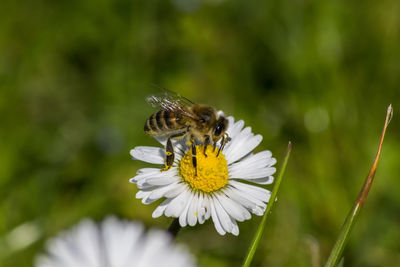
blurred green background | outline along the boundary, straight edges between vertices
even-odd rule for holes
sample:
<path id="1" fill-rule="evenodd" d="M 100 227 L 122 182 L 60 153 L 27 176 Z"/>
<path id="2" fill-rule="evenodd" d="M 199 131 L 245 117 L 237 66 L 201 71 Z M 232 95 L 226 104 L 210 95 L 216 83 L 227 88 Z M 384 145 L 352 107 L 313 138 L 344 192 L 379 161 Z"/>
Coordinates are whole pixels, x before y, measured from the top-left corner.
<path id="1" fill-rule="evenodd" d="M 45 240 L 87 216 L 99 220 L 111 213 L 126 218 L 142 220 L 149 226 L 168 228 L 171 218 L 152 219 L 151 214 L 159 202 L 146 206 L 135 198 L 136 186 L 128 181 L 144 163 L 132 161 L 128 151 L 138 145 L 157 145 L 156 141 L 144 134 L 142 125 L 153 110 L 144 100 L 147 95 L 160 91 L 151 84 L 157 84 L 175 91 L 197 102 L 213 105 L 238 119 L 242 119 L 265 138 L 257 150 L 270 149 L 278 160 L 278 169 L 288 141 L 295 145 L 273 212 L 254 262 L 254 266 L 311 266 L 313 261 L 325 262 L 342 224 L 362 185 L 374 157 L 388 104 L 393 104 L 395 114 L 387 132 L 380 164 L 372 190 L 345 252 L 345 266 L 394 266 L 400 262 L 400 128 L 397 113 L 400 97 L 400 2 L 395 0 L 371 1 L 250 1 L 204 0 L 140 1 L 133 0 L 33 1 L 1 0 L 0 14 L 0 266 L 31 266 L 34 255 L 43 250 Z M 261 218 L 254 218 L 239 225 L 240 236 L 218 236 L 211 221 L 204 225 L 183 229 L 176 240 L 189 245 L 201 266 L 239 266 Z"/>

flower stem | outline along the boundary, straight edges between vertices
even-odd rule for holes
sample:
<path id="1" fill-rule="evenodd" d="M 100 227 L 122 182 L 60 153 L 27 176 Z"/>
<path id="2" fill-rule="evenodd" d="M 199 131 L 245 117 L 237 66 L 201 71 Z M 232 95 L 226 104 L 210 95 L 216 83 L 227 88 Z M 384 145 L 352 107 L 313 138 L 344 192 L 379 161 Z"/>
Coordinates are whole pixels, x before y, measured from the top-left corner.
<path id="1" fill-rule="evenodd" d="M 172 222 L 168 229 L 168 231 L 173 237 L 175 239 L 178 233 L 181 228 L 180 224 L 179 223 L 179 218 L 175 218 Z"/>
<path id="2" fill-rule="evenodd" d="M 276 199 L 277 194 L 283 175 L 285 171 L 292 147 L 292 143 L 290 142 L 289 141 L 288 145 L 284 158 L 284 159 L 280 172 L 276 181 L 270 197 L 270 200 L 267 206 L 267 208 L 260 223 L 256 233 L 252 242 L 250 246 L 244 261 L 242 265 L 244 267 L 249 267 L 257 248 L 262 236 L 265 226 L 267 218 L 273 207 Z"/>
<path id="3" fill-rule="evenodd" d="M 377 154 L 368 174 L 364 184 L 354 205 L 352 209 L 348 214 L 336 242 L 326 263 L 325 267 L 330 267 L 337 266 L 341 258 L 344 248 L 347 243 L 349 239 L 350 233 L 363 206 L 368 195 L 368 193 L 372 185 L 375 175 L 377 167 L 381 152 L 383 141 L 386 131 L 386 129 L 391 119 L 393 114 L 393 110 L 391 104 L 387 109 L 387 113 L 378 148 Z"/>

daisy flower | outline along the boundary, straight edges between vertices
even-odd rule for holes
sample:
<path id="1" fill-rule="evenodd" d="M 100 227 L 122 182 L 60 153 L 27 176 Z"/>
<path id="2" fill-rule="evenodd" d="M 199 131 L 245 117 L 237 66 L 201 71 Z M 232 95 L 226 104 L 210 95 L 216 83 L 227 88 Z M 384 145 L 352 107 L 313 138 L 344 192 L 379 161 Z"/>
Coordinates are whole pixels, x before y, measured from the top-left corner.
<path id="1" fill-rule="evenodd" d="M 271 184 L 276 170 L 273 166 L 276 162 L 270 151 L 264 151 L 257 153 L 252 153 L 253 149 L 259 145 L 262 140 L 262 136 L 253 134 L 250 127 L 243 128 L 245 124 L 242 120 L 235 122 L 233 117 L 228 117 L 229 125 L 226 131 L 231 139 L 217 157 L 217 149 L 213 150 L 212 146 L 208 146 L 206 151 L 207 157 L 202 153 L 197 153 L 197 177 L 193 166 L 191 150 L 185 139 L 174 141 L 175 162 L 169 171 L 163 171 L 159 168 L 145 168 L 139 169 L 136 176 L 129 181 L 136 184 L 140 190 L 136 195 L 145 204 L 149 204 L 161 198 L 166 198 L 152 213 L 153 219 L 164 215 L 170 217 L 179 218 L 179 222 L 182 227 L 188 225 L 193 226 L 198 223 L 202 224 L 211 217 L 217 232 L 222 235 L 226 233 L 239 234 L 237 221 L 241 222 L 251 218 L 251 213 L 262 217 L 269 200 L 271 192 L 259 186 L 249 184 L 253 183 L 261 185 Z M 134 159 L 154 164 L 164 164 L 165 154 L 164 148 L 158 147 L 135 147 L 129 152 Z M 203 145 L 199 142 L 196 146 L 197 151 L 204 151 Z M 161 144 L 165 145 L 165 139 L 158 139 Z M 221 145 L 217 143 L 217 148 Z"/>
<path id="2" fill-rule="evenodd" d="M 137 222 L 122 221 L 114 217 L 110 216 L 99 225 L 90 219 L 85 219 L 76 226 L 69 230 L 63 232 L 47 243 L 47 253 L 37 257 L 36 262 L 36 267 L 132 267 L 179 266 L 177 267 L 195 266 L 193 258 L 187 252 L 184 248 L 172 243 L 172 238 L 169 233 L 159 230 L 151 230 L 145 233 L 143 225 Z"/>

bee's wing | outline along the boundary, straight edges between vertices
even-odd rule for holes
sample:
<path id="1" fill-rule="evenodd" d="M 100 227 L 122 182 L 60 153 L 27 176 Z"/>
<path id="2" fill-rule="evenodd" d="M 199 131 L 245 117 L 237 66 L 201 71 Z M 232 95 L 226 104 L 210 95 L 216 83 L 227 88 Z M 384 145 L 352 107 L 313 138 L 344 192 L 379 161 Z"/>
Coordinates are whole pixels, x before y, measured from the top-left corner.
<path id="1" fill-rule="evenodd" d="M 185 106 L 190 106 L 194 105 L 194 102 L 193 102 L 187 98 L 175 92 L 165 88 L 163 88 L 165 96 L 178 102 Z"/>
<path id="2" fill-rule="evenodd" d="M 191 118 L 195 120 L 199 120 L 200 118 L 188 110 L 186 107 L 193 105 L 194 103 L 188 99 L 174 92 L 164 89 L 166 93 L 158 95 L 151 95 L 146 98 L 146 102 L 150 105 L 155 108 L 160 108 L 163 110 L 181 114 L 182 115 Z"/>

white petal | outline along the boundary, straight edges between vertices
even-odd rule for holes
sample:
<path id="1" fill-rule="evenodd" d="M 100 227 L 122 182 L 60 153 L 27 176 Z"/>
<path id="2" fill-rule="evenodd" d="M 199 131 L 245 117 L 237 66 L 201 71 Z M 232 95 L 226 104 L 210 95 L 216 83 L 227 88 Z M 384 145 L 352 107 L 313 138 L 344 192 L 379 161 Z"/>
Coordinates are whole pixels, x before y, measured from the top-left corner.
<path id="1" fill-rule="evenodd" d="M 263 151 L 256 154 L 249 154 L 247 157 L 243 158 L 238 162 L 234 163 L 229 166 L 229 169 L 232 173 L 236 171 L 247 170 L 245 169 L 261 168 L 270 167 L 276 163 L 276 159 L 272 158 L 271 157 L 271 152 L 269 151 Z"/>
<path id="2" fill-rule="evenodd" d="M 227 212 L 231 217 L 238 221 L 242 221 L 247 220 L 251 218 L 251 214 L 240 204 L 231 199 L 227 196 L 224 194 L 218 194 L 217 197 L 222 206 Z"/>
<path id="3" fill-rule="evenodd" d="M 143 198 L 141 202 L 146 205 L 150 204 L 158 200 L 149 198 L 149 196 L 145 197 L 147 198 Z"/>
<path id="4" fill-rule="evenodd" d="M 207 220 L 210 218 L 211 214 L 211 210 L 210 201 L 207 194 L 203 194 L 202 192 L 203 200 L 201 204 L 201 206 L 199 209 L 199 222 L 201 223 L 205 223 L 203 222 Z M 201 222 L 200 221 L 201 219 Z"/>
<path id="5" fill-rule="evenodd" d="M 233 226 L 232 231 L 231 233 L 236 236 L 240 235 L 239 234 L 239 228 L 236 222 L 236 221 L 231 218 L 232 220 L 232 224 Z"/>
<path id="6" fill-rule="evenodd" d="M 197 215 L 199 223 L 202 224 L 205 222 L 205 216 L 204 216 L 206 212 L 204 207 L 203 206 L 203 198 L 204 200 L 203 193 L 201 192 L 199 192 L 199 197 L 197 203 Z"/>
<path id="7" fill-rule="evenodd" d="M 207 195 L 206 194 L 206 198 L 209 200 L 211 213 L 212 220 L 213 220 L 216 231 L 221 235 L 225 235 L 226 231 L 223 229 L 219 219 L 217 215 L 216 210 L 214 206 L 214 203 L 209 199 Z"/>
<path id="8" fill-rule="evenodd" d="M 144 233 L 142 224 L 119 220 L 114 217 L 109 217 L 98 227 L 93 221 L 85 220 L 72 229 L 62 233 L 56 238 L 49 241 L 48 255 L 43 255 L 37 258 L 35 267 L 97 267 L 101 266 L 118 267 L 128 267 L 132 266 L 149 267 L 159 266 L 164 267 L 172 266 L 177 267 L 190 267 L 195 266 L 194 261 L 190 254 L 181 246 L 172 243 L 171 236 L 166 232 L 159 230 L 151 230 L 146 233 Z"/>
<path id="9" fill-rule="evenodd" d="M 100 263 L 102 258 L 100 252 L 99 248 L 100 240 L 99 230 L 97 226 L 94 222 L 90 221 L 84 221 L 85 226 L 83 227 L 81 223 L 78 227 L 77 236 L 75 236 L 76 244 L 79 248 L 75 247 L 76 249 L 80 249 L 82 253 L 88 260 L 91 264 L 96 265 Z"/>
<path id="10" fill-rule="evenodd" d="M 266 208 L 263 208 L 259 206 L 256 207 L 251 211 L 258 216 L 262 216 L 263 215 Z"/>
<path id="11" fill-rule="evenodd" d="M 150 185 L 168 185 L 172 183 L 179 182 L 179 177 L 175 176 L 167 176 L 165 177 L 158 177 L 148 178 L 146 181 L 147 184 Z M 139 186 L 139 183 L 138 184 Z"/>
<path id="12" fill-rule="evenodd" d="M 153 229 L 148 232 L 142 243 L 142 251 L 140 259 L 135 259 L 135 265 L 145 267 L 150 266 L 154 266 L 155 262 L 157 262 L 157 257 L 161 257 L 160 252 L 166 251 L 170 242 L 171 237 L 166 233 L 159 230 L 155 230 Z"/>
<path id="13" fill-rule="evenodd" d="M 210 198 L 206 198 L 208 199 L 205 202 L 203 199 L 205 210 L 206 212 L 204 216 L 206 221 L 207 220 L 211 217 L 211 205 Z"/>
<path id="14" fill-rule="evenodd" d="M 136 197 L 137 199 L 141 199 L 146 197 L 150 195 L 151 193 L 151 191 L 147 191 L 141 190 L 136 193 Z"/>
<path id="15" fill-rule="evenodd" d="M 176 188 L 180 187 L 179 183 L 177 182 L 176 182 L 169 185 L 156 188 L 151 191 L 151 195 L 149 197 L 150 199 L 154 199 L 156 200 L 160 198 L 164 197 L 167 192 L 175 189 Z"/>
<path id="16" fill-rule="evenodd" d="M 190 197 L 190 192 L 188 191 L 183 191 L 183 192 L 171 201 L 170 203 L 167 207 L 164 213 L 167 217 L 179 217 L 183 211 L 188 202 L 188 198 Z"/>
<path id="17" fill-rule="evenodd" d="M 173 166 L 179 166 L 179 164 L 182 158 L 185 154 L 185 152 L 188 150 L 184 151 L 175 152 L 175 156 Z"/>
<path id="18" fill-rule="evenodd" d="M 142 199 L 142 203 L 144 204 L 148 204 L 152 203 L 157 200 L 155 199 L 151 199 L 149 198 L 152 192 L 151 193 L 151 189 L 150 191 L 145 191 L 141 190 L 137 192 L 136 197 L 138 199 Z"/>
<path id="19" fill-rule="evenodd" d="M 250 132 L 250 134 L 246 134 L 246 129 L 250 128 L 251 127 L 246 127 L 242 132 L 239 137 L 231 141 L 232 142 L 233 142 L 227 151 L 224 150 L 228 164 L 230 164 L 240 159 L 245 156 L 249 153 L 256 147 L 260 144 L 262 140 L 262 136 L 260 135 L 253 136 Z M 250 130 L 247 131 L 251 131 L 251 128 Z"/>
<path id="20" fill-rule="evenodd" d="M 131 156 L 136 160 L 140 160 L 146 162 L 154 164 L 162 164 L 164 163 L 165 153 L 164 149 L 155 147 L 151 147 L 141 146 L 140 147 L 136 147 L 130 151 Z"/>
<path id="21" fill-rule="evenodd" d="M 73 264 L 69 266 L 88 266 L 88 267 L 101 265 L 102 260 L 102 256 L 100 253 L 100 245 L 99 230 L 92 220 L 85 219 L 72 229 L 63 233 L 63 237 L 55 239 L 48 243 L 48 249 L 50 254 L 57 255 L 57 260 L 66 264 Z"/>
<path id="22" fill-rule="evenodd" d="M 160 172 L 160 168 L 142 168 L 138 170 L 137 173 L 138 174 L 151 173 Z"/>
<path id="23" fill-rule="evenodd" d="M 230 138 L 235 138 L 237 134 L 241 133 L 240 132 L 244 126 L 244 121 L 242 120 L 240 120 L 235 123 L 233 117 L 231 117 L 231 116 L 227 118 L 229 123 L 229 124 L 228 128 L 226 132 L 227 132 Z"/>
<path id="24" fill-rule="evenodd" d="M 173 191 L 180 187 L 180 183 L 179 185 L 178 182 L 176 182 L 169 185 L 163 186 L 156 186 L 148 187 L 137 192 L 136 197 L 136 198 L 140 199 L 144 199 L 142 201 L 143 204 L 149 204 L 157 200 L 162 197 L 169 192 Z"/>
<path id="25" fill-rule="evenodd" d="M 136 258 L 140 256 L 140 245 L 139 247 L 140 238 L 143 233 L 143 228 L 141 224 L 137 223 L 127 223 L 120 221 L 115 217 L 110 216 L 104 220 L 101 226 L 102 230 L 102 240 L 106 249 L 104 252 L 106 253 L 109 264 L 110 262 L 114 266 L 125 266 L 129 263 L 132 258 Z M 122 247 L 121 244 L 125 244 Z"/>
<path id="26" fill-rule="evenodd" d="M 230 198 L 244 207 L 250 210 L 257 206 L 256 205 L 255 203 L 244 197 L 236 191 L 238 191 L 236 188 L 228 187 L 224 189 L 224 193 Z"/>
<path id="27" fill-rule="evenodd" d="M 152 216 L 153 218 L 157 218 L 161 216 L 164 212 L 166 208 L 167 208 L 169 204 L 172 200 L 173 199 L 166 199 L 153 211 Z"/>
<path id="28" fill-rule="evenodd" d="M 194 194 L 193 192 L 189 192 L 189 197 L 187 201 L 187 203 L 183 211 L 179 217 L 179 222 L 182 227 L 185 227 L 187 224 L 187 215 L 190 203 L 192 201 Z"/>
<path id="29" fill-rule="evenodd" d="M 185 190 L 189 190 L 188 186 L 184 183 L 178 183 L 178 185 L 174 188 L 167 192 L 166 192 L 164 196 L 167 198 L 174 198 L 179 195 L 179 194 Z"/>
<path id="30" fill-rule="evenodd" d="M 220 204 L 217 198 L 213 197 L 212 200 L 214 202 L 214 206 L 221 225 L 225 231 L 230 233 L 232 230 L 233 226 L 232 226 L 230 217 L 223 208 Z"/>
<path id="31" fill-rule="evenodd" d="M 230 179 L 243 179 L 247 180 L 262 178 L 270 176 L 276 172 L 276 170 L 274 167 L 254 168 L 250 168 L 244 167 L 241 169 L 237 169 L 232 171 L 228 166 L 228 170 Z"/>
<path id="32" fill-rule="evenodd" d="M 252 179 L 245 179 L 248 180 L 250 182 L 258 184 L 265 185 L 272 184 L 274 180 L 274 177 L 273 176 L 269 176 L 267 177 Z M 233 179 L 235 179 L 234 177 Z"/>
<path id="33" fill-rule="evenodd" d="M 191 227 L 192 226 L 196 225 L 197 221 L 198 214 L 197 211 L 197 207 L 199 198 L 198 193 L 193 193 L 194 196 L 193 197 L 191 202 L 190 203 L 188 211 L 188 218 L 187 216 L 188 223 Z"/>
<path id="34" fill-rule="evenodd" d="M 230 180 L 229 184 L 255 198 L 259 199 L 259 200 L 264 202 L 268 202 L 271 194 L 271 192 L 265 189 L 260 187 L 242 183 L 232 180 Z"/>
<path id="35" fill-rule="evenodd" d="M 171 243 L 171 237 L 164 232 L 151 230 L 147 235 L 147 237 L 142 244 L 144 250 L 141 256 L 141 260 L 137 260 L 133 259 L 130 265 L 124 267 L 132 266 L 149 267 L 159 266 L 162 267 L 167 267 L 171 266 L 178 267 L 190 267 L 194 266 L 194 262 L 191 257 L 184 255 L 188 252 L 180 246 L 175 245 Z M 113 266 L 116 267 L 121 267 L 119 266 Z"/>
<path id="36" fill-rule="evenodd" d="M 132 183 L 136 183 L 141 180 L 148 178 L 148 177 L 157 176 L 161 173 L 161 170 L 158 168 L 146 168 L 144 169 L 139 169 L 137 173 L 137 175 L 130 179 L 131 184 Z"/>
<path id="37" fill-rule="evenodd" d="M 262 215 L 267 205 L 263 202 L 245 192 L 239 190 L 234 187 L 230 187 L 225 189 L 226 194 L 231 198 L 237 202 L 241 204 L 253 213 L 257 215 Z"/>
<path id="38" fill-rule="evenodd" d="M 235 137 L 231 138 L 231 141 L 227 143 L 227 144 L 224 149 L 223 152 L 225 155 L 229 155 L 230 154 L 236 149 L 240 148 L 241 144 L 247 139 L 253 136 L 254 136 L 251 132 L 251 127 L 246 127 L 246 128 L 239 132 Z"/>
<path id="39" fill-rule="evenodd" d="M 170 170 L 156 173 L 155 175 L 151 175 L 150 172 L 144 174 L 140 174 L 134 177 L 132 180 L 136 181 L 138 187 L 141 188 L 157 185 L 164 185 L 179 181 L 179 178 L 177 174 L 177 170 L 176 167 L 172 167 Z"/>

